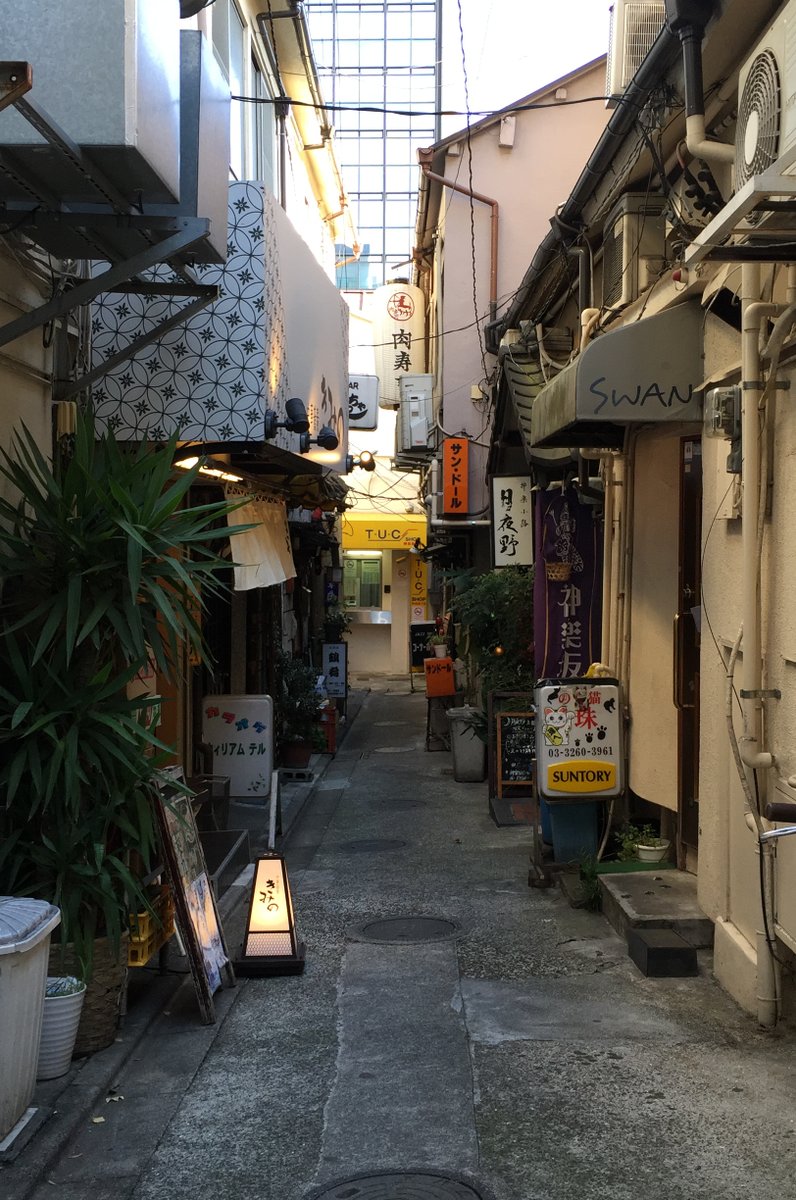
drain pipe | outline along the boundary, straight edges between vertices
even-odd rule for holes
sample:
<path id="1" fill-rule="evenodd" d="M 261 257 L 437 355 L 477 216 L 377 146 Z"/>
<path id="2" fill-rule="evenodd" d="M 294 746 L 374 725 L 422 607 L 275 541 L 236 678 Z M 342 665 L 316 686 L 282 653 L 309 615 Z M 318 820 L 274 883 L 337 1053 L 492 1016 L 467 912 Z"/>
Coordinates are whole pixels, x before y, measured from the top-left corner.
<path id="1" fill-rule="evenodd" d="M 491 210 L 490 263 L 490 297 L 489 302 L 490 322 L 495 322 L 497 315 L 498 278 L 499 205 L 497 200 L 476 192 L 454 180 L 450 180 L 432 171 L 433 149 L 418 149 L 417 154 L 423 179 L 438 182 L 443 186 L 489 206 Z M 422 248 L 418 245 L 413 252 L 413 258 L 417 264 L 422 260 Z"/>
<path id="2" fill-rule="evenodd" d="M 742 641 L 741 703 L 743 718 L 743 732 L 738 744 L 739 753 L 744 765 L 753 771 L 770 769 L 774 764 L 774 755 L 763 749 L 762 638 L 762 618 L 760 602 L 760 526 L 762 505 L 760 459 L 760 406 L 763 393 L 760 341 L 761 324 L 764 319 L 779 312 L 779 306 L 760 301 L 761 271 L 759 263 L 747 263 L 742 266 L 741 300 L 742 306 L 742 558 L 743 566 L 742 593 L 743 632 Z M 757 837 L 756 852 L 761 855 L 762 895 L 765 928 L 757 932 L 758 1023 L 765 1028 L 775 1027 L 778 1015 L 776 962 L 767 930 L 772 928 L 767 916 L 773 913 L 774 879 L 773 842 L 766 840 L 762 831 L 759 810 L 753 814 Z"/>
<path id="3" fill-rule="evenodd" d="M 692 156 L 705 161 L 731 165 L 735 159 L 735 150 L 733 145 L 708 140 L 705 125 L 705 111 L 701 47 L 706 26 L 713 15 L 716 0 L 665 0 L 666 23 L 671 32 L 680 37 L 683 53 L 683 67 L 685 83 L 686 118 L 686 146 Z"/>
<path id="4" fill-rule="evenodd" d="M 741 301 L 742 305 L 742 417 L 741 422 L 742 458 L 742 558 L 743 650 L 741 698 L 744 728 L 739 748 L 743 762 L 751 769 L 770 769 L 774 762 L 773 756 L 762 749 L 762 701 L 761 621 L 759 574 L 759 528 L 761 505 L 760 448 L 760 406 L 763 389 L 761 378 L 760 330 L 762 319 L 780 312 L 779 306 L 759 301 L 761 274 L 759 263 L 745 263 L 742 269 Z"/>

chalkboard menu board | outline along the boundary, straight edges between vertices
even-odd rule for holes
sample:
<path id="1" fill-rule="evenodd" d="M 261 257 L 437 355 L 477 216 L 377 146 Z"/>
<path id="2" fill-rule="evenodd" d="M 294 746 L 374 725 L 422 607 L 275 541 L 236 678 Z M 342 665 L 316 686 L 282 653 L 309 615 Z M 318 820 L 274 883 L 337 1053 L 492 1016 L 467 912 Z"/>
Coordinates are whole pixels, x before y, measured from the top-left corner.
<path id="1" fill-rule="evenodd" d="M 428 644 L 429 638 L 437 632 L 436 624 L 432 622 L 410 624 L 410 657 L 412 670 L 424 671 L 424 660 L 429 657 Z"/>
<path id="2" fill-rule="evenodd" d="M 497 796 L 502 797 L 506 787 L 528 786 L 532 784 L 535 760 L 535 711 L 517 712 L 504 711 L 496 713 L 496 772 Z"/>

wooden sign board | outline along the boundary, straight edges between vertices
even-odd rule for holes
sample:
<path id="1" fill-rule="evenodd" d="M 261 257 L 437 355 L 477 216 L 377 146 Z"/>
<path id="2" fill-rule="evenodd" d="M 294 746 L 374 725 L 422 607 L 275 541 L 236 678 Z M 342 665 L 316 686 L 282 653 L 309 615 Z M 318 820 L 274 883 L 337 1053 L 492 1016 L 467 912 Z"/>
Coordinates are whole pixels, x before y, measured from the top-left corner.
<path id="1" fill-rule="evenodd" d="M 494 797 L 498 795 L 497 784 L 497 714 L 503 711 L 522 712 L 534 711 L 535 707 L 533 693 L 513 690 L 494 690 L 487 696 L 487 752 L 489 796 Z M 532 796 L 532 786 L 527 784 L 524 788 L 517 785 L 510 790 L 513 798 Z"/>
<path id="2" fill-rule="evenodd" d="M 164 859 L 174 897 L 177 928 L 189 961 L 203 1023 L 212 1025 L 215 1021 L 213 994 L 221 985 L 234 986 L 235 978 L 227 951 L 190 797 L 177 788 L 165 787 L 159 794 L 157 813 L 163 848 Z"/>
<path id="3" fill-rule="evenodd" d="M 496 714 L 496 773 L 497 797 L 503 797 L 505 788 L 531 787 L 533 783 L 536 751 L 535 728 L 536 709 L 523 712 L 501 711 Z"/>

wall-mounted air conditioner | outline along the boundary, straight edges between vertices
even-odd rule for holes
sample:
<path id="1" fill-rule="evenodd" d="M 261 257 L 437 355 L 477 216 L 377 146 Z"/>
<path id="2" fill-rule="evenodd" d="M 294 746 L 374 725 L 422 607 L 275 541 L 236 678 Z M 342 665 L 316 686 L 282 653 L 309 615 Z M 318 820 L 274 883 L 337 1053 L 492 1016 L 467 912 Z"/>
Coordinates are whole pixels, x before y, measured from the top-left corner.
<path id="1" fill-rule="evenodd" d="M 607 66 L 606 107 L 615 107 L 663 27 L 665 20 L 665 0 L 615 0 L 612 6 Z"/>
<path id="2" fill-rule="evenodd" d="M 736 193 L 751 179 L 771 170 L 781 174 L 796 175 L 796 107 L 792 99 L 796 81 L 796 0 L 792 0 L 779 15 L 742 67 L 739 73 L 739 99 L 736 132 L 735 187 Z M 762 219 L 762 214 L 750 213 L 747 218 L 752 224 Z"/>
<path id="3" fill-rule="evenodd" d="M 610 212 L 604 227 L 603 254 L 603 306 L 607 308 L 619 308 L 634 302 L 660 275 L 666 260 L 665 197 L 630 193 L 623 196 Z"/>
<path id="4" fill-rule="evenodd" d="M 31 63 L 33 84 L 28 98 L 44 110 L 116 188 L 134 205 L 172 203 L 179 198 L 180 140 L 180 9 L 175 0 L 0 0 L 3 59 Z M 70 204 L 103 202 L 90 180 L 90 172 L 75 166 L 11 106 L 0 113 L 0 147 L 34 179 L 45 180 L 49 193 Z M 2 195 L 8 195 L 8 181 L 2 180 Z"/>
<path id="5" fill-rule="evenodd" d="M 733 195 L 713 220 L 700 233 L 685 253 L 684 264 L 689 267 L 710 256 L 713 247 L 721 247 L 731 234 L 746 235 L 746 242 L 760 245 L 760 258 L 765 259 L 765 239 L 781 238 L 796 231 L 795 214 L 787 211 L 796 196 L 796 105 L 792 102 L 796 91 L 796 0 L 789 0 L 746 59 L 739 72 Z M 789 202 L 777 211 L 777 201 Z"/>
<path id="6" fill-rule="evenodd" d="M 429 374 L 413 374 L 400 377 L 400 405 L 397 426 L 397 454 L 423 455 L 430 452 L 429 444 L 433 427 L 433 408 L 432 404 L 433 376 Z"/>

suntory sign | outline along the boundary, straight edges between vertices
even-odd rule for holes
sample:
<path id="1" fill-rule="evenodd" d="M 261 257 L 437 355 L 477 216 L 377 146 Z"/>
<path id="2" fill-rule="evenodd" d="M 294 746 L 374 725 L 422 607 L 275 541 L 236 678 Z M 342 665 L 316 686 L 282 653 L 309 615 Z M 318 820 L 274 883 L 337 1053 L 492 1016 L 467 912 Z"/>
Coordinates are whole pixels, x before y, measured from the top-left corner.
<path id="1" fill-rule="evenodd" d="M 562 792 L 567 794 L 602 793 L 613 790 L 616 784 L 616 768 L 614 764 L 587 760 L 571 759 L 547 767 L 547 790 L 554 792 Z"/>
<path id="2" fill-rule="evenodd" d="M 623 764 L 621 740 L 621 708 L 617 680 L 601 678 L 574 678 L 543 682 L 535 691 L 538 793 L 551 802 L 573 798 L 598 800 L 618 795 L 623 789 Z"/>

